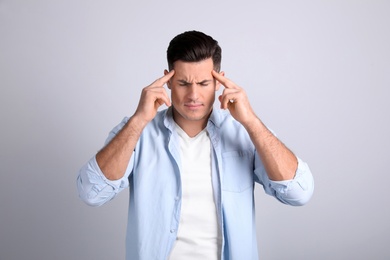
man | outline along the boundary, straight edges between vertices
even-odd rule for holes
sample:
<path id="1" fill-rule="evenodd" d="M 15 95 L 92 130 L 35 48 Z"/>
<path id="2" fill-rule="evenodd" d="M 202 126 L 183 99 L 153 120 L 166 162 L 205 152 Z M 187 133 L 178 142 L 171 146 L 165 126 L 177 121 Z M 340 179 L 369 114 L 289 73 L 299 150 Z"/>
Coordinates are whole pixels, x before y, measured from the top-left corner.
<path id="1" fill-rule="evenodd" d="M 310 198 L 313 191 L 313 178 L 307 165 L 297 157 L 267 129 L 252 109 L 244 90 L 228 79 L 220 71 L 221 49 L 214 39 L 200 32 L 190 31 L 178 35 L 170 42 L 167 52 L 168 70 L 163 71 L 165 75 L 143 89 L 138 106 L 132 117 L 126 118 L 110 133 L 105 147 L 94 156 L 80 171 L 78 178 L 78 187 L 81 198 L 88 204 L 95 206 L 104 204 L 125 188 L 130 187 L 130 196 L 126 245 L 127 259 L 258 259 L 253 195 L 255 182 L 262 185 L 266 193 L 289 205 L 304 205 Z M 213 107 L 216 92 L 222 85 L 224 89 L 219 99 L 220 109 Z M 171 99 L 164 88 L 165 83 L 171 91 Z M 164 104 L 170 108 L 162 111 L 157 110 Z"/>

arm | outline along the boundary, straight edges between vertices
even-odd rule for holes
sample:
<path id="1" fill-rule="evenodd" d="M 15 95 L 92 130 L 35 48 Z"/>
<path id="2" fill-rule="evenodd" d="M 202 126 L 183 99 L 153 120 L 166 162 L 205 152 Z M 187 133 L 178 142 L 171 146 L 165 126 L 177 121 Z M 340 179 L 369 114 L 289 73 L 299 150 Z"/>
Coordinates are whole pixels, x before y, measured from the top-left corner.
<path id="1" fill-rule="evenodd" d="M 233 117 L 243 125 L 247 131 L 259 155 L 270 180 L 277 181 L 289 180 L 293 179 L 297 170 L 298 161 L 294 154 L 279 140 L 268 129 L 256 115 L 250 105 L 247 96 L 243 89 L 239 87 L 231 81 L 224 77 L 224 73 L 218 73 L 213 70 L 213 75 L 225 88 L 222 94 L 219 98 L 222 109 L 228 109 Z"/>
<path id="2" fill-rule="evenodd" d="M 80 198 L 89 205 L 94 206 L 99 206 L 114 198 L 118 193 L 128 186 L 128 181 L 127 176 L 129 173 L 129 169 L 133 163 L 131 160 L 134 149 L 143 130 L 147 123 L 155 117 L 158 108 L 163 104 L 170 105 L 170 101 L 166 92 L 163 86 L 170 78 L 175 73 L 172 71 L 163 77 L 157 80 L 147 87 L 143 89 L 137 109 L 133 116 L 128 121 L 126 117 L 110 134 L 107 145 L 100 151 L 81 168 L 77 180 L 77 185 Z"/>
<path id="3" fill-rule="evenodd" d="M 256 149 L 259 158 L 263 167 L 256 167 L 255 172 L 259 182 L 262 183 L 266 193 L 273 196 L 283 203 L 295 206 L 305 205 L 311 197 L 314 189 L 314 181 L 310 170 L 306 163 L 297 158 L 285 145 L 274 136 L 255 114 L 252 109 L 245 93 L 242 89 L 229 80 L 225 78 L 223 72 L 219 74 L 213 71 L 213 75 L 225 88 L 222 94 L 219 98 L 222 109 L 228 109 L 233 117 L 242 124 L 247 131 Z"/>
<path id="4" fill-rule="evenodd" d="M 143 89 L 139 103 L 136 111 L 118 134 L 101 150 L 96 155 L 96 160 L 99 167 L 107 179 L 112 180 L 117 180 L 123 177 L 137 142 L 144 128 L 155 116 L 159 107 L 164 104 L 170 106 L 170 100 L 163 86 L 174 74 L 173 70 L 150 85 Z"/>
<path id="5" fill-rule="evenodd" d="M 268 176 L 271 180 L 278 181 L 289 180 L 294 178 L 298 163 L 297 159 L 293 153 L 274 135 L 270 131 L 261 121 L 258 117 L 253 117 L 247 124 L 243 124 L 247 131 L 263 163 Z"/>

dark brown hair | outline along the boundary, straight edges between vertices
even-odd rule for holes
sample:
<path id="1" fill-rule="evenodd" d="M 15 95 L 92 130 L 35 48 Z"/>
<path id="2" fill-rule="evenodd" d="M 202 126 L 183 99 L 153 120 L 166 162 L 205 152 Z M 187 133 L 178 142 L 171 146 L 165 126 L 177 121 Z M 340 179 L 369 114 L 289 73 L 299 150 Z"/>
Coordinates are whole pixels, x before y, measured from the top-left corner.
<path id="1" fill-rule="evenodd" d="M 180 60 L 186 62 L 196 62 L 204 60 L 212 57 L 215 71 L 219 72 L 221 64 L 221 55 L 222 51 L 217 41 L 210 36 L 198 31 L 188 31 L 178 35 L 172 39 L 168 47 L 167 52 L 167 57 L 169 70 L 173 70 L 174 62 Z"/>

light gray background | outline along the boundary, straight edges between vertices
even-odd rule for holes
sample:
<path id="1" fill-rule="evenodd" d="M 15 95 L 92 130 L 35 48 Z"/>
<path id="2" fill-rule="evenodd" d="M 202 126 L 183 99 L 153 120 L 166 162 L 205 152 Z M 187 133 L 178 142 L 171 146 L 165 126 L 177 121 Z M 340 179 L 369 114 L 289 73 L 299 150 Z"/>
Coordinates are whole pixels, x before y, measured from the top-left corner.
<path id="1" fill-rule="evenodd" d="M 316 180 L 315 194 L 308 205 L 297 208 L 286 206 L 265 195 L 261 187 L 257 187 L 256 198 L 259 250 L 262 259 L 389 259 L 389 174 L 390 126 L 389 122 L 390 52 L 390 1 L 318 1 L 312 0 L 290 1 L 158 1 L 0 0 L 0 52 L 1 118 L 0 153 L 1 157 L 0 208 L 0 260 L 40 259 L 123 259 L 128 195 L 127 189 L 113 201 L 99 208 L 88 207 L 77 198 L 76 181 L 78 169 L 101 147 L 108 133 L 124 116 L 132 114 L 137 104 L 141 89 L 162 75 L 166 67 L 165 54 L 169 40 L 180 32 L 194 29 L 201 30 L 215 37 L 223 48 L 223 69 L 229 78 L 245 88 L 256 112 L 292 150 L 309 163 Z"/>

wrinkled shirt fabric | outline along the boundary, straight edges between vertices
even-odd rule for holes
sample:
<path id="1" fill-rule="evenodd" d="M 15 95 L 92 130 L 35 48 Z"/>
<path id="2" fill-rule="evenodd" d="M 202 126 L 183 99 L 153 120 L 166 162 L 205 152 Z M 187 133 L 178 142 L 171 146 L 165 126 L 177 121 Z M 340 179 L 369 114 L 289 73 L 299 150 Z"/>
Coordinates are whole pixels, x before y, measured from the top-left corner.
<path id="1" fill-rule="evenodd" d="M 91 158 L 80 170 L 77 180 L 77 184 L 80 198 L 91 206 L 99 206 L 111 200 L 124 189 L 129 187 L 130 197 L 129 201 L 126 246 L 126 260 L 136 260 L 167 259 L 176 239 L 177 231 L 179 227 L 182 189 L 180 176 L 181 168 L 179 136 L 174 129 L 174 122 L 171 108 L 158 112 L 156 116 L 144 129 L 137 143 L 123 178 L 113 181 L 106 178 L 97 164 L 95 157 Z M 265 192 L 285 204 L 296 206 L 304 205 L 312 196 L 314 185 L 312 174 L 307 164 L 298 158 L 298 166 L 294 179 L 283 181 L 273 181 L 269 179 L 263 165 L 247 132 L 242 125 L 238 122 L 226 111 L 218 109 L 213 109 L 208 121 L 206 128 L 211 141 L 212 171 L 212 183 L 219 225 L 222 235 L 221 259 L 226 260 L 249 259 L 258 259 L 258 254 L 255 222 L 254 191 L 255 183 L 261 184 Z M 129 118 L 125 117 L 122 122 L 111 131 L 106 141 L 107 144 L 121 129 L 125 125 Z"/>

